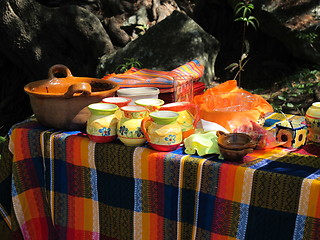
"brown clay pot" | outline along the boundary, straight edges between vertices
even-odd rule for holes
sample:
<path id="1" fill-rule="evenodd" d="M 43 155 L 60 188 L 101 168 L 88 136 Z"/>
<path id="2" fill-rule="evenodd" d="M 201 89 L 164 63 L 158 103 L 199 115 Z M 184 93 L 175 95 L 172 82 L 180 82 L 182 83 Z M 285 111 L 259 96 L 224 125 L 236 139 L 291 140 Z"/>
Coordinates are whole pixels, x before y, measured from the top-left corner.
<path id="1" fill-rule="evenodd" d="M 119 85 L 111 80 L 83 77 L 74 77 L 66 66 L 59 64 L 51 67 L 48 73 L 48 79 L 31 82 L 24 87 L 24 91 L 29 95 L 32 109 L 38 121 L 45 126 L 58 129 L 73 130 L 77 130 L 84 129 L 87 121 L 90 115 L 90 110 L 86 107 L 90 104 L 100 102 L 104 98 L 114 96 L 116 91 L 119 89 Z M 67 76 L 64 78 L 56 78 L 54 74 L 61 73 Z"/>
<path id="2" fill-rule="evenodd" d="M 242 160 L 245 155 L 252 152 L 256 146 L 256 144 L 250 136 L 244 133 L 226 133 L 222 131 L 217 131 L 218 140 L 218 144 L 221 155 L 227 160 L 233 161 L 237 161 Z"/>

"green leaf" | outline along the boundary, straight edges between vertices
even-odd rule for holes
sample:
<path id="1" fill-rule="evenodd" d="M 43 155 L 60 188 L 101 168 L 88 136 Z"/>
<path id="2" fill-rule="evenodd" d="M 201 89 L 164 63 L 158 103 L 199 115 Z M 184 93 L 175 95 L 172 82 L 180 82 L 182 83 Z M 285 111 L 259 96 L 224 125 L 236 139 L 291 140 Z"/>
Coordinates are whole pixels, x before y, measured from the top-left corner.
<path id="1" fill-rule="evenodd" d="M 291 103 L 286 103 L 286 106 L 289 108 L 293 108 L 295 106 Z"/>
<path id="2" fill-rule="evenodd" d="M 248 54 L 247 53 L 243 53 L 241 57 L 241 60 L 239 61 L 242 61 L 248 57 Z"/>
<path id="3" fill-rule="evenodd" d="M 286 101 L 286 98 L 281 95 L 280 94 L 277 98 L 281 100 Z"/>
<path id="4" fill-rule="evenodd" d="M 245 21 L 245 18 L 241 17 L 238 18 L 233 21 Z"/>
<path id="5" fill-rule="evenodd" d="M 141 25 L 137 26 L 135 28 L 143 31 L 144 29 L 145 31 L 145 27 Z"/>
<path id="6" fill-rule="evenodd" d="M 254 5 L 251 3 L 249 3 L 246 7 L 253 10 L 254 9 Z"/>
<path id="7" fill-rule="evenodd" d="M 242 6 L 244 6 L 244 2 L 241 1 L 237 3 L 234 8 L 236 10 L 240 8 Z"/>
<path id="8" fill-rule="evenodd" d="M 258 23 L 258 20 L 255 18 L 257 17 L 251 16 L 250 15 L 248 19 L 252 21 L 256 21 L 254 22 Z"/>
<path id="9" fill-rule="evenodd" d="M 229 65 L 225 68 L 225 70 L 232 69 L 229 71 L 233 72 L 232 71 L 239 66 L 239 64 L 237 63 L 233 63 Z"/>
<path id="10" fill-rule="evenodd" d="M 235 15 L 237 15 L 242 11 L 244 11 L 242 10 L 246 7 L 243 6 L 241 7 L 237 9 L 236 8 Z"/>
<path id="11" fill-rule="evenodd" d="M 251 13 L 251 9 L 245 8 L 243 12 L 243 16 L 246 17 L 248 12 L 250 15 Z"/>
<path id="12" fill-rule="evenodd" d="M 255 22 L 249 21 L 248 24 L 251 24 L 256 31 L 257 29 L 257 28 L 255 24 L 253 23 Z"/>

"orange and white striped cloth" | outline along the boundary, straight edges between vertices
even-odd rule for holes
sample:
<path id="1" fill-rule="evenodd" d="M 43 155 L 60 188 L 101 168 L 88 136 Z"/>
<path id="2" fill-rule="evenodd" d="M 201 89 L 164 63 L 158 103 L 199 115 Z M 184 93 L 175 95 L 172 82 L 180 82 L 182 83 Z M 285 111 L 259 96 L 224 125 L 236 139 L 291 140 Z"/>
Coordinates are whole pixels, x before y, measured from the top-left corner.
<path id="1" fill-rule="evenodd" d="M 175 88 L 174 81 L 179 81 L 178 85 L 183 84 L 186 80 L 193 79 L 193 81 L 197 81 L 203 76 L 204 70 L 204 66 L 196 59 L 195 59 L 171 71 L 160 71 L 148 69 L 144 69 L 132 68 L 122 74 L 117 74 L 113 73 L 105 76 L 104 79 L 108 79 L 113 81 L 119 84 L 121 88 L 136 87 L 155 87 L 159 88 L 160 92 L 163 93 L 174 92 Z"/>

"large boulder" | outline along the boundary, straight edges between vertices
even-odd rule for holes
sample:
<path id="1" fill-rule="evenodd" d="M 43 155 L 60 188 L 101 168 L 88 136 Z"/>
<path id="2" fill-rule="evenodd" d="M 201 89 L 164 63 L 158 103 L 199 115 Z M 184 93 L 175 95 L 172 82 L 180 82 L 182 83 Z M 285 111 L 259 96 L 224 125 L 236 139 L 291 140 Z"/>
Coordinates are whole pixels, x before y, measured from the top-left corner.
<path id="1" fill-rule="evenodd" d="M 205 66 L 205 73 L 201 80 L 209 85 L 215 77 L 214 65 L 219 49 L 219 42 L 211 35 L 207 33 L 192 19 L 186 15 L 175 10 L 171 15 L 149 29 L 146 33 L 135 40 L 129 43 L 123 48 L 112 54 L 107 54 L 102 57 L 96 73 L 100 77 L 115 72 L 118 66 L 124 63 L 126 58 L 134 58 L 141 62 L 143 68 L 159 70 L 169 71 L 185 63 L 194 59 L 198 59 L 201 64 Z"/>
<path id="2" fill-rule="evenodd" d="M 49 8 L 31 0 L 4 0 L 0 2 L 0 54 L 4 56 L 33 76 L 34 80 L 45 78 L 49 67 L 57 63 L 65 64 L 74 72 L 80 75 L 93 75 L 98 61 L 99 57 L 114 50 L 111 42 L 100 21 L 95 15 L 83 8 L 73 5 L 55 8 Z"/>
<path id="3" fill-rule="evenodd" d="M 295 1 L 285 1 L 277 0 L 273 1 L 265 0 L 253 0 L 256 9 L 254 13 L 260 23 L 260 30 L 282 42 L 294 56 L 303 60 L 319 64 L 320 62 L 320 41 L 319 43 L 320 30 L 319 26 L 320 20 L 320 2 L 315 0 Z"/>
<path id="4" fill-rule="evenodd" d="M 70 69 L 75 76 L 94 76 L 99 59 L 104 54 L 111 53 L 114 49 L 109 37 L 98 18 L 89 11 L 81 7 L 71 5 L 62 7 L 50 8 L 44 6 L 35 1 L 29 0 L 1 0 L 0 5 L 0 69 L 1 73 L 0 78 L 0 94 L 1 98 L 0 105 L 0 131 L 1 135 L 5 133 L 12 124 L 22 120 L 32 114 L 28 97 L 23 91 L 23 86 L 29 82 L 47 78 L 48 71 L 51 66 L 55 64 L 63 64 L 70 68 Z"/>

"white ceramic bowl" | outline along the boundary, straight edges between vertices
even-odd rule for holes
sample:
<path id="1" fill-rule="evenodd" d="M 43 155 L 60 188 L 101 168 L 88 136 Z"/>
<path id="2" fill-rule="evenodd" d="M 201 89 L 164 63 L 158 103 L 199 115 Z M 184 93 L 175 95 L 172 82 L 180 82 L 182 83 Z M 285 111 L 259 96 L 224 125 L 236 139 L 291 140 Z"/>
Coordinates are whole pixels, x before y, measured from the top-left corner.
<path id="1" fill-rule="evenodd" d="M 160 91 L 158 88 L 152 87 L 134 87 L 130 88 L 126 88 L 120 89 L 117 91 L 117 96 L 120 97 L 126 97 L 132 99 L 132 101 L 128 104 L 130 105 L 134 105 L 136 100 L 149 98 L 158 99 L 158 94 L 159 96 Z"/>

